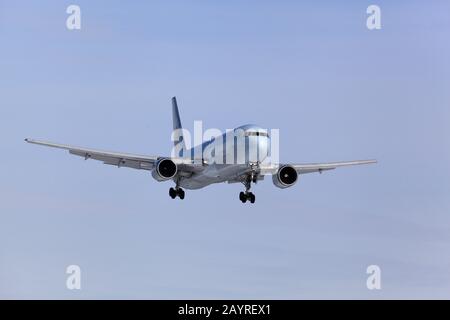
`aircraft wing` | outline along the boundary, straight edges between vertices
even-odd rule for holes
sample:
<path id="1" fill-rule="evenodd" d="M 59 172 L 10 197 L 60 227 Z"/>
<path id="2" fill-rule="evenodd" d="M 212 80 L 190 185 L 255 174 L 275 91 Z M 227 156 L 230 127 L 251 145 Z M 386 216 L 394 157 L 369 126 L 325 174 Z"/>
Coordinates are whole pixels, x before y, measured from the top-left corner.
<path id="1" fill-rule="evenodd" d="M 301 174 L 317 172 L 321 173 L 322 171 L 335 169 L 339 167 L 358 165 L 372 164 L 378 162 L 375 160 L 356 160 L 354 161 L 347 161 L 327 163 L 321 163 L 299 164 L 294 164 L 292 165 L 296 170 L 298 174 Z"/>
<path id="2" fill-rule="evenodd" d="M 76 155 L 85 158 L 85 160 L 92 159 L 101 161 L 105 164 L 121 167 L 127 167 L 137 169 L 152 170 L 159 157 L 155 156 L 136 155 L 132 154 L 113 152 L 92 149 L 73 146 L 60 144 L 29 139 L 24 140 L 29 143 L 51 147 L 68 150 L 70 154 Z"/>
<path id="3" fill-rule="evenodd" d="M 355 160 L 353 161 L 346 161 L 326 163 L 317 163 L 295 164 L 287 164 L 295 168 L 298 174 L 303 174 L 317 172 L 321 173 L 322 171 L 335 169 L 339 167 L 370 164 L 377 163 L 377 160 Z M 278 169 L 281 165 L 277 166 L 271 165 L 272 166 L 261 167 L 261 172 L 264 174 L 274 174 Z"/>

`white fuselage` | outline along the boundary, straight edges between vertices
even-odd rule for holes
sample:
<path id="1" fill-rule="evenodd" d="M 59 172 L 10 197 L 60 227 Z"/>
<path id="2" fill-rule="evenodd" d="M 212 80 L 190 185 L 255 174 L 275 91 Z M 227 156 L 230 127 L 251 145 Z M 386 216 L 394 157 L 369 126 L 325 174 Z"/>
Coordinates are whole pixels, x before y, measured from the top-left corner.
<path id="1" fill-rule="evenodd" d="M 235 180 L 239 183 L 239 177 L 253 165 L 263 162 L 270 154 L 270 138 L 265 129 L 252 125 L 244 125 L 233 130 L 231 136 L 229 133 L 212 139 L 187 151 L 186 157 L 203 161 L 204 165 L 202 170 L 191 175 L 180 179 L 179 185 L 187 189 L 199 189 L 211 184 Z"/>

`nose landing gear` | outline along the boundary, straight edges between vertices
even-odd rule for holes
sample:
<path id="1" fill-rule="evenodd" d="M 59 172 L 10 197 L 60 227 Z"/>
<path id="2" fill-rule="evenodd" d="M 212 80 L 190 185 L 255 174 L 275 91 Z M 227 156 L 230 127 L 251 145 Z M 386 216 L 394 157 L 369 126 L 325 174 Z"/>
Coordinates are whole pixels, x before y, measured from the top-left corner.
<path id="1" fill-rule="evenodd" d="M 242 203 L 245 203 L 247 200 L 254 204 L 255 201 L 255 195 L 251 192 L 247 192 L 249 191 L 243 192 L 241 191 L 239 195 L 239 198 Z"/>
<path id="2" fill-rule="evenodd" d="M 256 198 L 254 194 L 251 191 L 250 193 L 251 183 L 252 182 L 256 183 L 256 175 L 250 175 L 252 176 L 248 176 L 242 183 L 244 184 L 246 190 L 244 191 L 246 192 L 240 192 L 239 197 L 240 201 L 243 203 L 244 203 L 248 200 L 249 202 L 253 204 L 254 203 Z"/>

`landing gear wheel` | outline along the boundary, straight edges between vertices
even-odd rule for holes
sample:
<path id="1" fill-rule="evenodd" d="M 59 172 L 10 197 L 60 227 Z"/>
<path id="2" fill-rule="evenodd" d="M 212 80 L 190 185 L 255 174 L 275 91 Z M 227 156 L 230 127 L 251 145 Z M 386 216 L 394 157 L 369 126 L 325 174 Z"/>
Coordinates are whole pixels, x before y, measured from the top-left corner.
<path id="1" fill-rule="evenodd" d="M 254 194 L 251 192 L 240 192 L 239 197 L 239 198 L 242 203 L 244 203 L 248 201 L 252 203 L 254 203 L 256 198 Z"/>
<path id="2" fill-rule="evenodd" d="M 177 191 L 173 188 L 171 187 L 169 190 L 169 196 L 173 199 L 175 199 L 177 195 Z"/>
<path id="3" fill-rule="evenodd" d="M 248 201 L 252 203 L 253 204 L 254 203 L 256 198 L 254 194 L 251 191 L 250 193 L 251 183 L 256 183 L 257 179 L 257 175 L 252 173 L 252 174 L 247 176 L 244 180 L 240 181 L 244 184 L 245 188 L 245 192 L 240 192 L 239 196 L 240 202 L 244 203 Z"/>
<path id="4" fill-rule="evenodd" d="M 172 186 L 169 190 L 169 196 L 173 199 L 174 199 L 178 196 L 182 201 L 185 197 L 185 191 L 181 188 L 172 188 Z"/>
<path id="5" fill-rule="evenodd" d="M 181 200 L 183 200 L 185 197 L 185 193 L 183 189 L 179 188 L 178 191 L 178 195 Z"/>

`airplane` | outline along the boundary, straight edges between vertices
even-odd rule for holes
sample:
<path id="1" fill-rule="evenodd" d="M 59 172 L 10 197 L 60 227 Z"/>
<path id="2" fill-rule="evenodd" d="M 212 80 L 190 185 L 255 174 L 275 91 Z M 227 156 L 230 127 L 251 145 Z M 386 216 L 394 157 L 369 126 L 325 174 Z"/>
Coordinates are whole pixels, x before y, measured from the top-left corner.
<path id="1" fill-rule="evenodd" d="M 143 170 L 151 171 L 152 177 L 159 182 L 172 180 L 176 186 L 169 189 L 169 195 L 173 200 L 177 197 L 185 199 L 185 192 L 183 188 L 193 190 L 202 188 L 215 183 L 242 183 L 246 190 L 239 193 L 239 198 L 242 203 L 248 202 L 255 203 L 255 196 L 250 190 L 252 184 L 264 179 L 265 175 L 271 175 L 273 183 L 276 187 L 284 189 L 293 186 L 299 180 L 299 175 L 316 172 L 320 173 L 324 171 L 346 166 L 370 164 L 376 163 L 376 160 L 362 160 L 321 163 L 307 163 L 303 164 L 287 163 L 273 163 L 269 161 L 271 154 L 271 138 L 267 130 L 255 125 L 244 125 L 232 130 L 233 134 L 231 140 L 227 140 L 226 133 L 188 149 L 186 147 L 184 130 L 181 123 L 176 97 L 172 97 L 173 132 L 172 137 L 175 146 L 179 149 L 175 156 L 153 156 L 104 151 L 30 139 L 24 139 L 29 143 L 68 150 L 70 154 L 82 157 L 86 160 L 91 159 L 102 161 L 104 164 Z M 228 161 L 216 161 L 223 156 Z M 251 157 L 256 151 L 257 157 Z M 214 152 L 204 152 L 213 150 Z"/>

